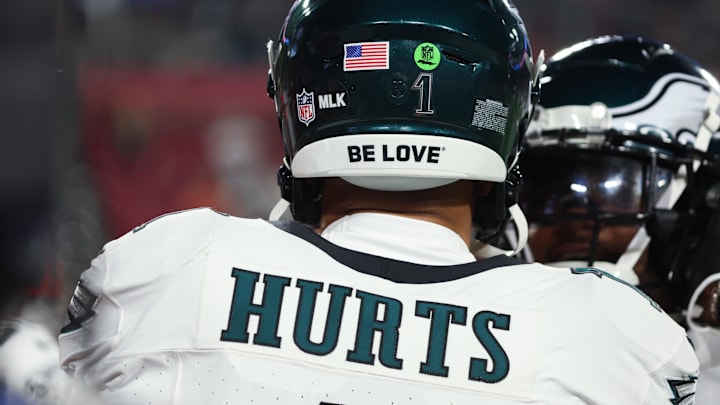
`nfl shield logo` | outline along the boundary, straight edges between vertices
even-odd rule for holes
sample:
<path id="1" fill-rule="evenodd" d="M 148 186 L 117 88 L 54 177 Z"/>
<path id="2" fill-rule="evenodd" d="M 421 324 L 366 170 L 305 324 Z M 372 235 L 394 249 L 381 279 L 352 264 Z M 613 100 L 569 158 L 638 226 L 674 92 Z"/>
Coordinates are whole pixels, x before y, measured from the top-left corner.
<path id="1" fill-rule="evenodd" d="M 296 94 L 298 116 L 298 120 L 308 126 L 315 118 L 314 92 L 308 92 L 303 88 L 302 94 Z"/>

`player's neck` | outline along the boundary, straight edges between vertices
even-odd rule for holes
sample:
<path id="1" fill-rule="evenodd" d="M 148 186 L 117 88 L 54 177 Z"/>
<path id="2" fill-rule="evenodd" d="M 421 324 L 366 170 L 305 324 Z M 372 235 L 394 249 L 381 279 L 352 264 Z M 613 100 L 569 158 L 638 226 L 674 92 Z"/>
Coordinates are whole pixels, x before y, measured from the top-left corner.
<path id="1" fill-rule="evenodd" d="M 447 227 L 455 232 L 469 245 L 472 238 L 472 208 L 474 197 L 473 184 L 467 181 L 460 181 L 444 186 L 428 190 L 401 192 L 391 192 L 371 190 L 358 187 L 337 178 L 326 179 L 323 193 L 320 231 L 336 220 L 348 215 L 365 212 L 386 214 L 427 221 Z"/>

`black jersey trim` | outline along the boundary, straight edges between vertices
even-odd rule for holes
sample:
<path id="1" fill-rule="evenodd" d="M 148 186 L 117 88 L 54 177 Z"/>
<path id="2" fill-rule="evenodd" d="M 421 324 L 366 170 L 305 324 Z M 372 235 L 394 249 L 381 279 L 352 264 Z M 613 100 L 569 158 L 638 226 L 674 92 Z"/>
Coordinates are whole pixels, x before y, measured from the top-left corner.
<path id="1" fill-rule="evenodd" d="M 455 280 L 496 268 L 524 264 L 525 262 L 516 258 L 500 255 L 470 263 L 446 266 L 435 266 L 412 263 L 373 255 L 344 248 L 336 245 L 320 236 L 308 226 L 299 222 L 285 221 L 269 222 L 279 229 L 302 239 L 316 246 L 338 262 L 359 272 L 384 278 L 399 283 L 419 284 L 443 282 Z"/>

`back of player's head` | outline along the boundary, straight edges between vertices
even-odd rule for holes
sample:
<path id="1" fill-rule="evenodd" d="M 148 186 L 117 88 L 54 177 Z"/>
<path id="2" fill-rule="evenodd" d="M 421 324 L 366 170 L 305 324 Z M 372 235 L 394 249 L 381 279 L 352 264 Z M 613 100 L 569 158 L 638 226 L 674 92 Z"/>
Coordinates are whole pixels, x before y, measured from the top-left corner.
<path id="1" fill-rule="evenodd" d="M 604 36 L 581 42 L 560 51 L 549 60 L 541 73 L 542 97 L 528 132 L 520 165 L 526 175 L 526 185 L 521 195 L 521 204 L 535 228 L 550 227 L 560 228 L 574 221 L 585 221 L 594 234 L 583 245 L 577 232 L 573 236 L 575 249 L 550 246 L 533 252 L 544 261 L 584 261 L 590 266 L 599 261 L 619 266 L 611 270 L 622 276 L 633 278 L 632 268 L 650 240 L 650 266 L 666 275 L 689 264 L 690 251 L 679 246 L 700 241 L 706 233 L 707 219 L 714 209 L 706 203 L 706 193 L 717 180 L 717 154 L 708 153 L 708 146 L 717 135 L 717 105 L 720 100 L 720 87 L 714 77 L 692 59 L 665 43 L 638 36 Z M 607 249 L 620 240 L 604 240 L 597 235 L 604 229 L 630 225 L 641 227 L 632 240 L 626 240 L 616 249 Z"/>
<path id="2" fill-rule="evenodd" d="M 314 178 L 337 177 L 364 188 L 392 191 L 429 189 L 463 179 L 504 183 L 515 161 L 531 108 L 532 63 L 530 46 L 522 20 L 509 0 L 388 1 L 374 0 L 302 0 L 293 4 L 277 41 L 268 44 L 270 67 L 269 93 L 274 99 L 285 147 L 285 168 L 280 175 L 283 197 L 291 202 L 294 218 L 310 223 L 317 221 L 317 192 L 310 184 Z"/>

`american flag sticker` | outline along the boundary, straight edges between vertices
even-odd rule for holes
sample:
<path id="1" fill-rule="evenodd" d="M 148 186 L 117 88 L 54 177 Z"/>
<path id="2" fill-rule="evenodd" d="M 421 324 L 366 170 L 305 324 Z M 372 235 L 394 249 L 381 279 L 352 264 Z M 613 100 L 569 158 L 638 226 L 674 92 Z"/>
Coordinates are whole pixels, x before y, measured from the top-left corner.
<path id="1" fill-rule="evenodd" d="M 344 44 L 344 71 L 378 70 L 389 69 L 389 42 L 364 42 L 360 43 Z"/>

